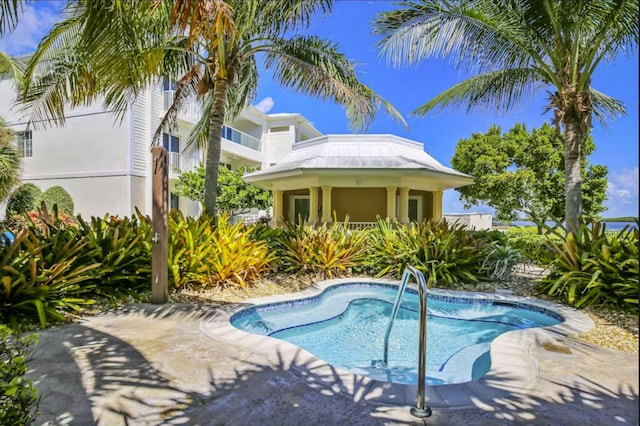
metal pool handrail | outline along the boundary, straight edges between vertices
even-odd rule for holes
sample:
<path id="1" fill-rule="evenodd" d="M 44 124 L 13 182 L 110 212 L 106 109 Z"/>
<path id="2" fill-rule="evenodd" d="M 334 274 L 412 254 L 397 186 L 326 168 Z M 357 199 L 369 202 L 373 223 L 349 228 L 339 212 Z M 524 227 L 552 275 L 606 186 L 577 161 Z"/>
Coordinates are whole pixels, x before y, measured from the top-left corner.
<path id="1" fill-rule="evenodd" d="M 419 306 L 419 344 L 418 367 L 418 385 L 416 405 L 411 407 L 410 411 L 415 417 L 424 418 L 429 417 L 432 413 L 432 409 L 425 404 L 426 369 L 427 333 L 427 314 L 428 310 L 427 291 L 427 286 L 426 281 L 422 272 L 411 266 L 407 266 L 403 273 L 402 279 L 394 304 L 390 320 L 385 334 L 384 343 L 384 353 L 383 362 L 385 366 L 388 364 L 388 352 L 389 338 L 395 319 L 397 315 L 404 292 L 411 276 L 415 278 L 418 284 Z"/>

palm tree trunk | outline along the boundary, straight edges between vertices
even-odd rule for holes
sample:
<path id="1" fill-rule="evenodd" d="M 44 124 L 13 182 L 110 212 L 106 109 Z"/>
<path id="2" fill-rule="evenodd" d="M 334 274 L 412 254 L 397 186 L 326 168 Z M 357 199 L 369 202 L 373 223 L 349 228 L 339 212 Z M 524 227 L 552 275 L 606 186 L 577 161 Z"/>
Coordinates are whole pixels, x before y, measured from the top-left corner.
<path id="1" fill-rule="evenodd" d="M 225 109 L 228 87 L 228 81 L 224 79 L 216 79 L 214 89 L 214 99 L 210 114 L 209 130 L 206 154 L 205 171 L 204 210 L 211 218 L 215 218 L 216 211 L 217 189 L 217 183 L 221 149 L 221 134 L 225 113 Z"/>
<path id="2" fill-rule="evenodd" d="M 582 213 L 582 196 L 581 183 L 582 183 L 580 163 L 581 154 L 580 151 L 583 134 L 579 120 L 569 122 L 565 122 L 564 149 L 565 177 L 565 189 L 566 193 L 565 200 L 565 223 L 569 232 L 576 232 Z"/>

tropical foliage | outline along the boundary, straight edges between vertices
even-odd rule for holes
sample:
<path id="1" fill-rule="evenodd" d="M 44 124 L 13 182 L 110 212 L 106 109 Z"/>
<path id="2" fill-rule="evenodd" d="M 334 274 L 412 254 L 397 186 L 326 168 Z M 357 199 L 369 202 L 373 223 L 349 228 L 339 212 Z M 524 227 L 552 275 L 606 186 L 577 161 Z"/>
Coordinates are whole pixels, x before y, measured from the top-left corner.
<path id="1" fill-rule="evenodd" d="M 395 117 L 401 117 L 389 104 L 357 79 L 354 67 L 332 42 L 318 38 L 298 35 L 308 26 L 313 14 L 331 11 L 331 0 L 294 0 L 285 2 L 253 0 L 188 0 L 176 2 L 148 1 L 82 0 L 68 3 L 65 20 L 56 25 L 45 37 L 29 63 L 23 96 L 37 122 L 64 122 L 64 109 L 93 101 L 103 94 L 108 109 L 117 111 L 122 118 L 126 108 L 141 91 L 162 77 L 176 80 L 176 88 L 173 102 L 156 133 L 157 141 L 165 128 L 173 126 L 178 112 L 184 103 L 198 100 L 202 106 L 202 119 L 195 125 L 188 142 L 206 148 L 204 199 L 205 211 L 213 218 L 215 213 L 222 124 L 225 119 L 232 119 L 255 96 L 258 78 L 257 59 L 263 59 L 266 70 L 272 72 L 275 80 L 295 91 L 345 105 L 348 119 L 356 129 L 363 127 L 373 118 L 378 106 L 383 105 Z"/>
<path id="2" fill-rule="evenodd" d="M 582 215 L 582 198 L 581 149 L 590 130 L 593 116 L 602 121 L 624 111 L 623 104 L 590 86 L 599 63 L 636 50 L 639 37 L 639 6 L 636 0 L 611 1 L 607 0 L 580 1 L 568 0 L 496 0 L 464 1 L 414 0 L 397 2 L 397 9 L 380 14 L 374 23 L 374 31 L 381 36 L 379 43 L 380 50 L 394 66 L 413 65 L 426 58 L 448 58 L 458 69 L 472 76 L 444 91 L 413 112 L 422 116 L 437 107 L 462 106 L 470 110 L 486 107 L 505 112 L 518 103 L 529 100 L 542 89 L 548 94 L 547 111 L 552 110 L 554 123 L 564 131 L 565 209 L 565 223 L 574 231 Z"/>
<path id="3" fill-rule="evenodd" d="M 14 146 L 14 134 L 0 116 L 0 201 L 3 201 L 20 181 L 20 158 Z"/>
<path id="4" fill-rule="evenodd" d="M 539 287 L 542 292 L 559 297 L 570 304 L 579 307 L 595 304 L 610 304 L 633 309 L 638 309 L 639 283 L 639 232 L 637 227 L 632 229 L 627 227 L 615 234 L 608 233 L 604 224 L 596 222 L 589 226 L 581 224 L 576 233 L 567 233 L 566 238 L 559 243 L 551 242 L 555 250 L 556 259 L 551 265 L 551 273 L 543 279 Z"/>
<path id="5" fill-rule="evenodd" d="M 443 220 L 431 220 L 426 222 L 414 223 L 409 226 L 399 226 L 388 220 L 378 219 L 377 226 L 371 230 L 367 244 L 366 265 L 378 276 L 390 276 L 399 278 L 407 265 L 411 265 L 424 272 L 428 285 L 447 286 L 457 282 L 474 283 L 482 276 L 481 264 L 488 243 L 484 238 L 476 239 L 463 225 L 451 224 Z"/>
<path id="6" fill-rule="evenodd" d="M 537 224 L 540 234 L 546 221 L 558 218 L 564 218 L 565 207 L 564 202 L 565 184 L 564 161 L 562 153 L 563 141 L 552 127 L 546 124 L 529 132 L 523 124 L 516 124 L 513 128 L 502 134 L 499 127 L 494 125 L 484 134 L 474 134 L 468 139 L 463 139 L 459 141 L 451 163 L 455 169 L 474 176 L 475 183 L 458 189 L 466 208 L 482 203 L 494 207 L 496 219 L 502 222 L 510 222 L 522 217 Z M 581 174 L 584 179 L 582 188 L 584 211 L 584 218 L 591 221 L 600 219 L 599 215 L 605 208 L 602 203 L 606 198 L 607 178 L 607 167 L 599 165 L 588 165 L 587 157 L 596 149 L 590 136 L 582 140 Z"/>
<path id="7" fill-rule="evenodd" d="M 282 270 L 293 273 L 317 273 L 326 278 L 332 278 L 346 274 L 362 262 L 366 237 L 366 231 L 349 231 L 345 223 L 335 222 L 315 228 L 301 221 L 297 224 L 289 223 L 279 239 L 282 249 L 279 257 Z"/>
<path id="8" fill-rule="evenodd" d="M 33 382 L 25 376 L 27 371 L 26 361 L 31 349 L 37 342 L 37 335 L 33 334 L 21 336 L 14 335 L 12 330 L 0 324 L 0 424 L 7 425 L 32 425 L 37 416 L 38 394 Z"/>
<path id="9" fill-rule="evenodd" d="M 275 257 L 269 250 L 268 242 L 254 239 L 252 230 L 241 223 L 230 224 L 227 215 L 221 215 L 214 227 L 211 220 L 204 214 L 198 218 L 184 217 L 180 211 L 172 211 L 170 219 L 169 269 L 171 284 L 176 287 L 181 287 L 187 284 L 197 284 L 207 286 L 235 286 L 244 287 L 254 282 L 271 270 Z"/>

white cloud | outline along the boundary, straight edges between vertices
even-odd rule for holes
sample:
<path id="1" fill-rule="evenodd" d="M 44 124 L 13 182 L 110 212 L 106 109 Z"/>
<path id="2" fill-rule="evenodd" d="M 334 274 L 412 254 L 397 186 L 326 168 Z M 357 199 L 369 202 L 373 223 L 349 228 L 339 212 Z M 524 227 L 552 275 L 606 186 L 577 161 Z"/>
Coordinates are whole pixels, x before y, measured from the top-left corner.
<path id="1" fill-rule="evenodd" d="M 0 38 L 0 51 L 15 56 L 30 53 L 34 51 L 42 38 L 61 17 L 60 8 L 65 3 L 57 1 L 55 2 L 39 1 L 27 3 L 27 7 L 19 16 L 19 21 L 17 26 L 13 32 Z"/>
<path id="2" fill-rule="evenodd" d="M 610 173 L 607 190 L 608 199 L 604 204 L 609 208 L 603 214 L 608 217 L 627 216 L 638 216 L 639 176 L 639 168 L 637 166 L 631 169 L 624 169 Z"/>
<path id="3" fill-rule="evenodd" d="M 267 113 L 273 108 L 274 104 L 272 97 L 267 97 L 263 99 L 257 104 L 254 107 L 264 113 Z"/>

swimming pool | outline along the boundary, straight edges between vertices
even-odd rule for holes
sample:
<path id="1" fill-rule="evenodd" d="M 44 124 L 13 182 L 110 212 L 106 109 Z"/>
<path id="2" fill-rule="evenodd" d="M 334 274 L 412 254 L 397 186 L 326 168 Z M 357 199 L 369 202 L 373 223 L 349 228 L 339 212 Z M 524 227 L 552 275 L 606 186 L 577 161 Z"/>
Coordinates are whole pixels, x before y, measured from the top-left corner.
<path id="1" fill-rule="evenodd" d="M 418 299 L 416 291 L 408 288 L 390 337 L 388 366 L 381 366 L 377 361 L 382 358 L 384 335 L 398 287 L 390 284 L 354 282 L 329 287 L 317 295 L 288 301 L 263 304 L 243 309 L 231 316 L 230 321 L 233 326 L 249 333 L 281 339 L 302 348 L 331 365 L 380 381 L 405 384 L 415 384 L 417 380 L 417 356 Z M 427 384 L 434 385 L 462 383 L 479 379 L 491 369 L 490 347 L 494 339 L 509 331 L 556 325 L 564 321 L 561 315 L 549 309 L 520 301 L 508 301 L 500 298 L 455 296 L 448 294 L 429 294 L 429 329 L 427 347 Z"/>

